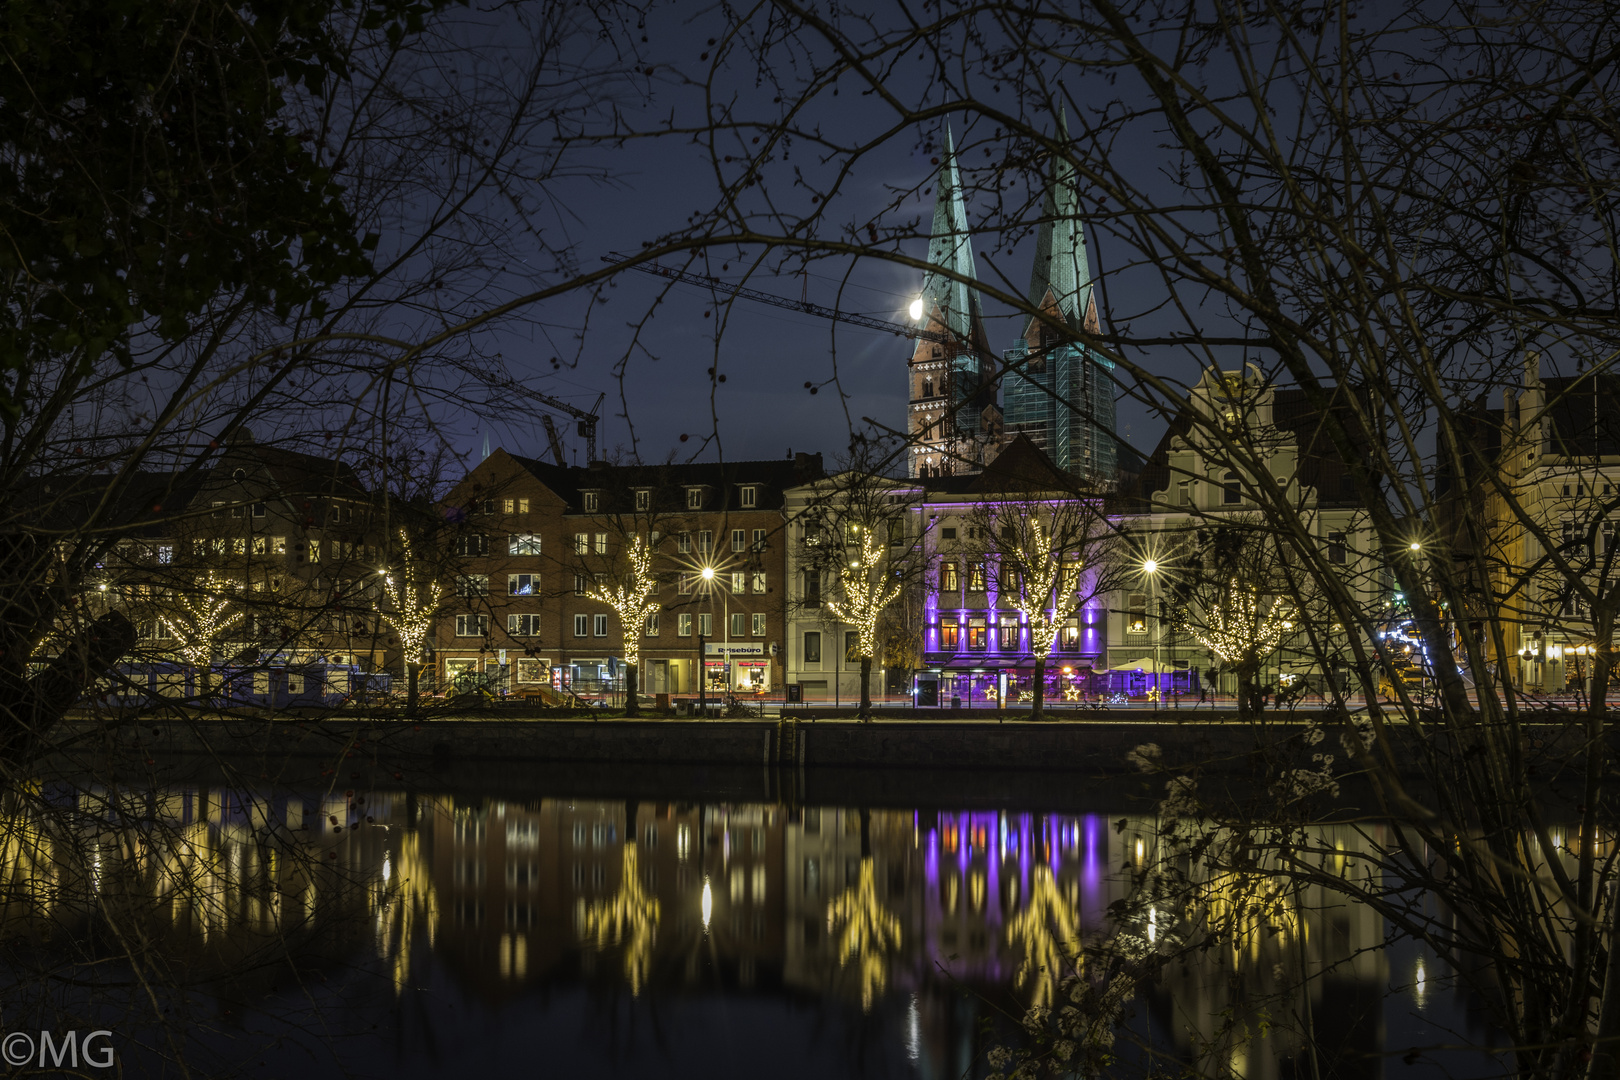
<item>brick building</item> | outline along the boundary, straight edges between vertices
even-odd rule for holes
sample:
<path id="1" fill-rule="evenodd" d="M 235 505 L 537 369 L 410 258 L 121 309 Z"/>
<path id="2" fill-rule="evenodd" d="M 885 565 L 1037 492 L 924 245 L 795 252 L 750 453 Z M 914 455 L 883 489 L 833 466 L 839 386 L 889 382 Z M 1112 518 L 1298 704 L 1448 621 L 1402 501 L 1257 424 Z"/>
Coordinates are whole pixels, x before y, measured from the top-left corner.
<path id="1" fill-rule="evenodd" d="M 496 450 L 456 486 L 445 501 L 445 604 L 433 634 L 436 674 L 444 680 L 475 679 L 514 693 L 547 685 L 594 695 L 622 686 L 626 631 L 637 636 L 642 693 L 696 694 L 701 670 L 710 690 L 765 691 L 780 687 L 785 598 L 784 489 L 822 476 L 821 456 L 804 454 L 782 461 L 617 466 L 599 462 L 583 468 L 554 465 Z M 657 611 L 639 627 L 623 627 L 613 609 L 591 595 L 630 574 L 628 551 L 637 539 L 651 546 Z"/>

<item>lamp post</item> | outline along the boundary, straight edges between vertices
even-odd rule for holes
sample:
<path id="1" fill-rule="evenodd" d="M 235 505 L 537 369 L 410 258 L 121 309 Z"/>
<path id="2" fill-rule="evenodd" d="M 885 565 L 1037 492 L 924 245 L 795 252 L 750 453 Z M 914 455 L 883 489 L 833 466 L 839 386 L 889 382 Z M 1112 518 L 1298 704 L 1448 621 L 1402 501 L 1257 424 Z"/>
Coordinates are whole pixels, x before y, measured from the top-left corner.
<path id="1" fill-rule="evenodd" d="M 710 595 L 712 615 L 712 598 L 714 591 L 719 590 L 723 603 L 722 659 L 727 674 L 725 680 L 728 691 L 730 684 L 729 620 L 729 591 L 722 585 L 718 584 L 719 577 L 713 565 L 706 565 L 701 570 L 700 574 L 705 590 Z M 699 634 L 700 649 L 699 678 L 699 699 L 700 709 L 706 709 L 707 661 L 703 635 Z"/>
<path id="2" fill-rule="evenodd" d="M 1142 563 L 1142 569 L 1149 582 L 1149 601 L 1151 616 L 1154 620 L 1153 643 L 1153 679 L 1154 691 L 1152 695 L 1155 713 L 1159 710 L 1160 686 L 1160 638 L 1162 634 L 1162 605 L 1158 606 L 1157 585 L 1157 574 L 1159 567 L 1157 560 L 1149 558 Z"/>

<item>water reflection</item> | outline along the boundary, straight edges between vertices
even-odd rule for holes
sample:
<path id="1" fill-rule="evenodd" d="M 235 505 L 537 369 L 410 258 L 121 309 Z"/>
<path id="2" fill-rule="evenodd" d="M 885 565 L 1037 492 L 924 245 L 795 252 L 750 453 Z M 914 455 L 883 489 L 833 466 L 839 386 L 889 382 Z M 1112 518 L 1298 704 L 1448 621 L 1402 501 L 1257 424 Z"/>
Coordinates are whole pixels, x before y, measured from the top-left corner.
<path id="1" fill-rule="evenodd" d="M 120 791 L 96 787 L 14 795 L 0 820 L 0 930 L 65 943 L 85 939 L 93 923 L 144 935 L 196 973 L 303 964 L 311 955 L 338 955 L 386 985 L 391 1000 L 413 999 L 446 972 L 474 1005 L 492 1014 L 518 1000 L 543 1013 L 551 998 L 525 996 L 544 986 L 660 1002 L 702 995 L 811 1002 L 863 1036 L 835 1053 L 874 1075 L 960 1076 L 984 1071 L 985 1016 L 1064 1004 L 1065 979 L 1084 973 L 1091 951 L 1125 934 L 1157 949 L 1193 916 L 1230 927 L 1220 944 L 1168 967 L 1156 989 L 1142 991 L 1131 1027 L 1145 1042 L 1191 1063 L 1260 1080 L 1288 1072 L 1307 1025 L 1316 1046 L 1370 1052 L 1386 1045 L 1403 1009 L 1435 1014 L 1451 974 L 1433 957 L 1403 961 L 1408 992 L 1391 1000 L 1383 921 L 1371 910 L 1348 907 L 1320 887 L 1297 888 L 1257 872 L 1213 874 L 1200 881 L 1201 912 L 1152 899 L 1158 823 L 1127 814 L 946 813 L 773 805 L 544 800 L 523 803 L 388 791 L 245 792 L 222 789 Z M 1318 828 L 1309 842 L 1338 873 L 1364 873 L 1378 830 Z M 421 1034 L 395 1031 L 389 1052 L 410 1057 Z M 655 1050 L 671 1073 L 690 1065 L 671 1044 Z M 1438 1020 L 1460 1024 L 1454 1007 Z"/>

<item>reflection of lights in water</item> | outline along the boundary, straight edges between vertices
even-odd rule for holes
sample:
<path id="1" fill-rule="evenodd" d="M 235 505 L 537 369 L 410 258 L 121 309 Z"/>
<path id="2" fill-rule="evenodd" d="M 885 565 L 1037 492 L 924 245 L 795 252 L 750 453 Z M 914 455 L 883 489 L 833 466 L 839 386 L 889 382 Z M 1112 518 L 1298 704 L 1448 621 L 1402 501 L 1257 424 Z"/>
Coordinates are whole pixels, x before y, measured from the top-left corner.
<path id="1" fill-rule="evenodd" d="M 1150 944 L 1156 943 L 1157 934 L 1157 913 L 1155 908 L 1150 907 L 1148 911 L 1147 937 Z"/>
<path id="2" fill-rule="evenodd" d="M 1413 996 L 1417 1007 L 1421 1010 L 1425 1008 L 1428 994 L 1425 963 L 1423 957 L 1419 956 L 1416 961 L 1415 968 L 1413 990 Z"/>
<path id="3" fill-rule="evenodd" d="M 390 881 L 392 873 L 391 863 L 389 854 L 386 850 L 384 853 L 381 872 L 383 882 L 386 883 Z"/>
<path id="4" fill-rule="evenodd" d="M 1135 863 L 1139 868 L 1145 860 L 1145 843 L 1143 839 L 1136 838 L 1134 848 L 1134 859 Z"/>
<path id="5" fill-rule="evenodd" d="M 916 1061 L 920 1058 L 921 1048 L 920 1014 L 917 995 L 913 994 L 910 998 L 907 1021 L 907 1054 L 910 1060 Z"/>
<path id="6" fill-rule="evenodd" d="M 708 931 L 711 921 L 713 906 L 713 899 L 711 886 L 709 878 L 705 876 L 702 892 L 701 903 L 701 913 L 704 930 Z"/>
<path id="7" fill-rule="evenodd" d="M 681 824 L 677 830 L 677 858 L 684 861 L 689 857 L 691 844 L 691 830 L 689 825 Z"/>

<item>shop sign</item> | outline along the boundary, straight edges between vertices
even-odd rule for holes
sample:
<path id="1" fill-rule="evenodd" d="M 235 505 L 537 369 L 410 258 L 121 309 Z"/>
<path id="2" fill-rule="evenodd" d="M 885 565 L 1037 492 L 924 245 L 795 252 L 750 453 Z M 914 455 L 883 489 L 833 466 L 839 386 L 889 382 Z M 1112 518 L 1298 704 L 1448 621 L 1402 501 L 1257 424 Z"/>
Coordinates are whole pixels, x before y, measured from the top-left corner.
<path id="1" fill-rule="evenodd" d="M 765 652 L 765 643 L 720 643 L 710 642 L 706 644 L 706 653 L 711 656 L 763 656 Z"/>

